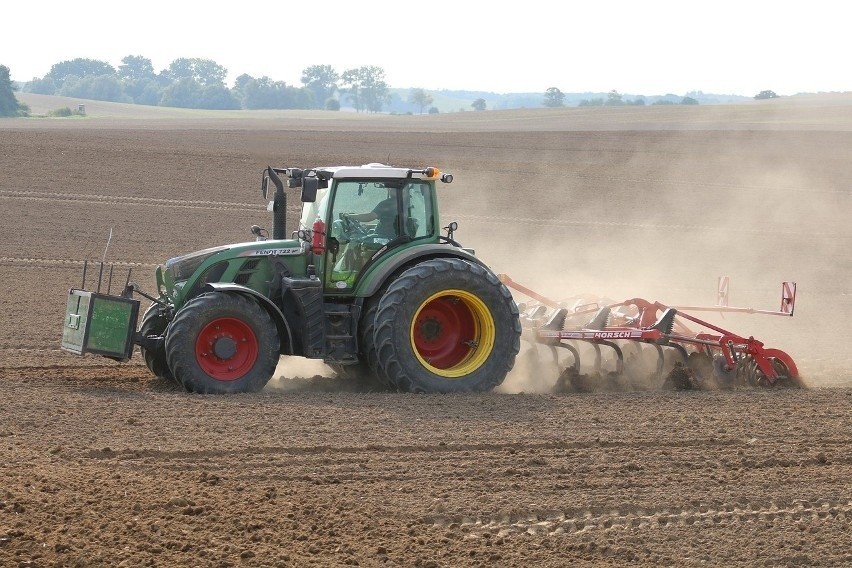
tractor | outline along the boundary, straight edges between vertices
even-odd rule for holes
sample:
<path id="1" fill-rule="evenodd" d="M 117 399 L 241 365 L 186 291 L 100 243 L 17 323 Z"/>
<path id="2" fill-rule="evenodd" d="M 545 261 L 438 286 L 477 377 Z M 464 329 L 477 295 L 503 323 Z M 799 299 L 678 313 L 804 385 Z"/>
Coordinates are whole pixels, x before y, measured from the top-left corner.
<path id="1" fill-rule="evenodd" d="M 491 390 L 503 382 L 520 350 L 521 323 L 517 306 L 509 289 L 487 265 L 455 240 L 456 222 L 440 228 L 436 182 L 451 183 L 454 177 L 434 167 L 414 169 L 373 163 L 359 166 L 263 169 L 260 190 L 272 214 L 272 234 L 255 224 L 251 229 L 254 240 L 205 249 L 170 259 L 156 269 L 156 293 L 148 294 L 128 277 L 121 294 L 100 293 L 104 265 L 101 261 L 97 292 L 85 290 L 85 263 L 82 288 L 69 289 L 61 349 L 78 355 L 93 354 L 127 362 L 138 344 L 144 362 L 154 375 L 181 384 L 187 391 L 202 393 L 258 392 L 272 378 L 282 354 L 322 360 L 342 376 L 376 381 L 381 387 L 404 392 L 439 393 Z M 298 230 L 286 234 L 286 204 L 289 191 L 298 192 L 303 206 Z M 151 301 L 139 319 L 140 301 L 136 295 Z"/>

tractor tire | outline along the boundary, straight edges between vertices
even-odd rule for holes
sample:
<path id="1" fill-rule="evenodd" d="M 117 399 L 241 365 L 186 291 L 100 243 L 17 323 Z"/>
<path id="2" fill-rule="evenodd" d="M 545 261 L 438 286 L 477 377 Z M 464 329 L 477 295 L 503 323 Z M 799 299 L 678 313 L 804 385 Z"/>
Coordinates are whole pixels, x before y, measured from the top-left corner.
<path id="1" fill-rule="evenodd" d="M 149 370 L 157 377 L 169 381 L 175 381 L 174 377 L 167 363 L 165 345 L 163 344 L 159 349 L 153 350 L 147 350 L 140 347 L 141 354 Z M 140 326 L 139 331 L 143 336 L 162 335 L 166 330 L 168 326 L 168 321 L 165 316 L 160 313 L 158 304 L 152 302 L 143 315 Z"/>
<path id="2" fill-rule="evenodd" d="M 177 380 L 190 392 L 218 394 L 253 392 L 261 390 L 273 375 L 280 356 L 280 342 L 275 324 L 269 313 L 255 301 L 245 296 L 231 293 L 212 292 L 200 295 L 190 300 L 175 316 L 166 339 L 166 352 L 168 364 Z"/>
<path id="3" fill-rule="evenodd" d="M 420 263 L 407 270 L 391 283 L 379 302 L 375 320 L 376 366 L 395 389 L 406 392 L 433 393 L 474 392 L 489 391 L 501 384 L 512 367 L 520 348 L 521 327 L 518 310 L 510 292 L 491 272 L 479 265 L 455 258 L 437 258 Z"/>

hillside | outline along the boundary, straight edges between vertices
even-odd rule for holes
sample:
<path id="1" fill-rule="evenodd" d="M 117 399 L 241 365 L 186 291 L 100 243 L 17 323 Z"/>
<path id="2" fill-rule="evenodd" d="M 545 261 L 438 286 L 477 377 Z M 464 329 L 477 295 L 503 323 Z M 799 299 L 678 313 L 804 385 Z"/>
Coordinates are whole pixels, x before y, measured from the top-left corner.
<path id="1" fill-rule="evenodd" d="M 18 92 L 19 99 L 30 106 L 34 118 L 0 122 L 0 126 L 13 124 L 17 127 L 46 127 L 61 123 L 65 128 L 76 121 L 86 122 L 89 126 L 110 127 L 111 119 L 180 121 L 187 128 L 206 126 L 211 119 L 224 126 L 248 120 L 254 129 L 280 128 L 283 124 L 298 124 L 320 130 L 351 128 L 370 130 L 401 128 L 422 132 L 445 131 L 568 131 L 601 130 L 848 130 L 852 129 L 852 94 L 803 95 L 758 101 L 751 100 L 735 104 L 686 106 L 682 105 L 606 107 L 578 107 L 472 111 L 417 115 L 370 114 L 340 111 L 260 110 L 216 111 L 124 104 Z M 85 105 L 86 118 L 41 119 L 48 111 L 67 106 L 75 110 L 81 104 Z"/>

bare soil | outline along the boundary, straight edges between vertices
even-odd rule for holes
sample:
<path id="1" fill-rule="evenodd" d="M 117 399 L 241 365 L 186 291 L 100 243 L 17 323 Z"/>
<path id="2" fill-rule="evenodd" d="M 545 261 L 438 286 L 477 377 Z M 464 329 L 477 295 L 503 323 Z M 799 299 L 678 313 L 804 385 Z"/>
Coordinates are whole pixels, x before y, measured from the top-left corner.
<path id="1" fill-rule="evenodd" d="M 852 360 L 845 334 L 852 301 L 849 213 L 852 209 L 850 104 L 833 99 L 785 114 L 762 105 L 707 109 L 603 109 L 600 113 L 505 111 L 425 117 L 330 117 L 326 114 L 138 117 L 89 104 L 90 119 L 0 121 L 0 314 L 0 565 L 7 566 L 787 566 L 844 566 L 852 564 Z M 154 267 L 170 257 L 217 244 L 250 240 L 249 226 L 271 224 L 259 191 L 260 171 L 266 164 L 303 167 L 374 162 L 438 167 L 455 175 L 455 183 L 442 187 L 442 222 L 459 221 L 458 239 L 499 272 L 557 299 L 581 294 L 713 305 L 718 275 L 730 276 L 732 305 L 776 310 L 782 280 L 796 280 L 800 289 L 794 318 L 730 314 L 717 323 L 792 354 L 808 388 L 677 392 L 658 390 L 554 394 L 559 370 L 518 368 L 494 393 L 441 396 L 375 392 L 336 378 L 322 364 L 283 357 L 276 377 L 262 393 L 232 396 L 195 396 L 151 377 L 138 355 L 126 364 L 59 351 L 65 295 L 80 282 L 83 260 L 100 261 L 113 230 L 102 287 L 117 290 L 128 277 L 150 289 Z M 90 267 L 87 288 L 98 284 Z"/>

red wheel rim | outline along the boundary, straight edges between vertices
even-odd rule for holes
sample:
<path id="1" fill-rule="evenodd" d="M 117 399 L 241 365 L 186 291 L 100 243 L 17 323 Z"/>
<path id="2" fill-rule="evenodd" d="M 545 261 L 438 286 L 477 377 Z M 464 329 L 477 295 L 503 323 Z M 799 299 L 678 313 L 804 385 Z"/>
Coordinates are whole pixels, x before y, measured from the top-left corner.
<path id="1" fill-rule="evenodd" d="M 473 351 L 470 342 L 477 338 L 477 324 L 474 316 L 466 302 L 455 296 L 442 296 L 429 301 L 419 312 L 413 326 L 413 343 L 420 356 L 432 366 L 438 369 L 450 369 L 461 363 Z"/>
<path id="2" fill-rule="evenodd" d="M 234 318 L 220 318 L 210 322 L 202 329 L 197 338 L 195 347 L 196 359 L 202 370 L 215 380 L 224 381 L 230 381 L 238 379 L 245 375 L 254 365 L 258 356 L 258 343 L 257 338 L 251 327 L 244 322 Z"/>

